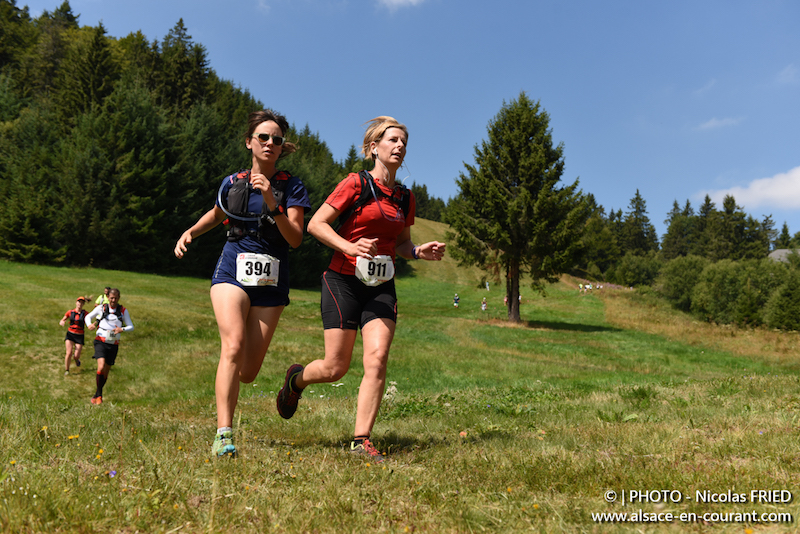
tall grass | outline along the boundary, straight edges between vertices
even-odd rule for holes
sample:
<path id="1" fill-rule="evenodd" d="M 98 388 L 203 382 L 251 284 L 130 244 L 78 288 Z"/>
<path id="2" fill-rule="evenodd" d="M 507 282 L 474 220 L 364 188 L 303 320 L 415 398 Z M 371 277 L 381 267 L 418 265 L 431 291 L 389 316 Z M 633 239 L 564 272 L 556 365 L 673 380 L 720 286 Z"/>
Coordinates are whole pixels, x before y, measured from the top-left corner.
<path id="1" fill-rule="evenodd" d="M 581 295 L 568 278 L 549 288 L 546 299 L 523 289 L 522 325 L 508 325 L 500 287 L 478 288 L 479 272 L 447 262 L 414 264 L 415 274 L 398 281 L 399 321 L 389 365 L 389 387 L 372 437 L 389 460 L 374 466 L 344 452 L 352 432 L 357 390 L 361 375 L 359 346 L 350 372 L 339 382 L 308 387 L 295 418 L 285 422 L 275 413 L 274 398 L 288 364 L 320 358 L 323 346 L 317 291 L 293 291 L 261 373 L 253 384 L 243 385 L 235 428 L 240 457 L 234 461 L 209 458 L 215 422 L 213 384 L 220 344 L 208 296 L 209 281 L 89 269 L 62 269 L 0 262 L 0 525 L 5 532 L 513 532 L 797 531 L 796 523 L 682 523 L 598 524 L 590 514 L 607 511 L 717 512 L 759 510 L 798 513 L 798 503 L 698 503 L 694 499 L 697 490 L 747 492 L 753 489 L 798 489 L 800 380 L 796 334 L 722 328 L 698 323 L 629 291 Z M 63 329 L 56 324 L 78 294 L 97 293 L 105 285 L 119 286 L 137 329 L 124 337 L 100 407 L 88 404 L 95 387 L 91 344 L 87 345 L 81 370 L 63 377 Z M 605 491 L 678 489 L 693 500 L 625 507 L 604 500 Z M 441 225 L 420 220 L 414 230 L 418 242 L 441 234 Z M 461 296 L 461 308 L 451 306 L 455 291 Z M 486 313 L 479 308 L 484 296 L 490 304 Z"/>

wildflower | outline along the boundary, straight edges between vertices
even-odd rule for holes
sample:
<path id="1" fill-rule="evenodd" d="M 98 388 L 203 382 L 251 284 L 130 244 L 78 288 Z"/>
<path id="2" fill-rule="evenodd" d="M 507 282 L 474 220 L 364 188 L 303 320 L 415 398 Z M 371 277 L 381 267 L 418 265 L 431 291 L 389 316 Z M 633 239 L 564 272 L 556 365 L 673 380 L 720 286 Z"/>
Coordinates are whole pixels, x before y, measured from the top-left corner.
<path id="1" fill-rule="evenodd" d="M 10 463 L 11 465 L 15 465 L 16 463 L 16 461 L 15 460 L 11 460 Z"/>
<path id="2" fill-rule="evenodd" d="M 109 476 L 112 478 L 115 477 L 117 473 L 116 470 L 112 470 L 109 472 Z"/>
<path id="3" fill-rule="evenodd" d="M 534 504 L 533 507 L 534 509 L 538 509 L 539 507 L 539 505 L 538 504 Z"/>
<path id="4" fill-rule="evenodd" d="M 462 437 L 466 437 L 467 436 L 467 432 L 466 431 L 462 431 L 458 434 Z"/>

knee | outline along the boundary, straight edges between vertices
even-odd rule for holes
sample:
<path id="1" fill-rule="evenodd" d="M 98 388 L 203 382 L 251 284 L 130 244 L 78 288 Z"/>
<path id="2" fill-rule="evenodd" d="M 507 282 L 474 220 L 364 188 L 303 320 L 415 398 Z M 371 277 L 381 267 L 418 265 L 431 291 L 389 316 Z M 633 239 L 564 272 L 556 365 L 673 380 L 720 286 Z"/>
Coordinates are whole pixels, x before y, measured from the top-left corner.
<path id="1" fill-rule="evenodd" d="M 244 343 L 240 340 L 229 340 L 222 344 L 220 356 L 221 360 L 231 363 L 235 363 L 241 359 L 244 351 Z"/>
<path id="2" fill-rule="evenodd" d="M 381 379 L 385 378 L 387 371 L 387 357 L 377 357 L 365 359 L 364 366 L 364 373 L 365 377 Z"/>
<path id="3" fill-rule="evenodd" d="M 325 365 L 322 370 L 322 378 L 324 382 L 333 382 L 339 380 L 344 377 L 348 370 L 348 366 L 333 364 L 331 365 Z"/>

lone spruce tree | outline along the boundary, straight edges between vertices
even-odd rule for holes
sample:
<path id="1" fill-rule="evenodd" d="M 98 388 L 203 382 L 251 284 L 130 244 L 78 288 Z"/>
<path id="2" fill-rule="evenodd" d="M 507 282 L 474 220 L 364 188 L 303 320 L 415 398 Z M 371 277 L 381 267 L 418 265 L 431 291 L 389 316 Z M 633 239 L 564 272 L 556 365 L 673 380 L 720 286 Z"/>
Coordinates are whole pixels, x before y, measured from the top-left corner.
<path id="1" fill-rule="evenodd" d="M 517 99 L 505 104 L 488 126 L 488 139 L 475 146 L 475 165 L 465 164 L 466 170 L 457 181 L 460 190 L 447 212 L 452 231 L 448 238 L 454 245 L 453 255 L 461 265 L 477 265 L 497 275 L 505 274 L 509 322 L 519 322 L 519 281 L 521 275 L 530 274 L 534 291 L 543 291 L 545 283 L 557 281 L 560 275 L 572 267 L 580 246 L 580 238 L 589 214 L 589 208 L 578 188 L 578 179 L 572 185 L 558 187 L 564 167 L 563 143 L 553 146 L 548 114 L 538 103 L 531 101 L 523 91 Z"/>

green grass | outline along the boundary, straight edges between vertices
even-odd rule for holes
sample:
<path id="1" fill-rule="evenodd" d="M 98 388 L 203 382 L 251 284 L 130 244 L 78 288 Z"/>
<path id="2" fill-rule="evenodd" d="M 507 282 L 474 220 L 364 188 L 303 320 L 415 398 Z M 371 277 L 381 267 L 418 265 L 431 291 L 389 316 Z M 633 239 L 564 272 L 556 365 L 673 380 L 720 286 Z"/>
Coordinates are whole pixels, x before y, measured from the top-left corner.
<path id="1" fill-rule="evenodd" d="M 748 493 L 753 489 L 797 489 L 800 478 L 800 375 L 795 334 L 724 329 L 700 324 L 629 291 L 581 296 L 569 279 L 550 287 L 546 299 L 523 288 L 522 325 L 508 325 L 502 304 L 503 288 L 479 289 L 480 272 L 446 261 L 439 264 L 416 262 L 414 275 L 398 281 L 399 321 L 389 365 L 390 386 L 372 437 L 389 460 L 373 466 L 344 453 L 353 429 L 356 391 L 362 374 L 358 344 L 351 371 L 338 383 L 309 386 L 294 419 L 283 421 L 273 403 L 287 365 L 320 357 L 323 351 L 318 291 L 294 291 L 257 381 L 243 386 L 234 429 L 241 454 L 238 460 L 210 461 L 209 454 L 215 428 L 214 379 L 220 344 L 208 296 L 209 281 L 89 269 L 67 269 L 0 262 L 0 528 L 5 532 L 680 532 L 797 532 L 796 523 L 772 524 L 743 523 L 597 524 L 590 514 L 604 511 L 741 512 L 800 512 L 799 504 L 695 503 L 695 491 Z M 88 404 L 95 385 L 91 343 L 85 348 L 82 370 L 63 377 L 63 328 L 57 322 L 79 294 L 97 294 L 105 284 L 119 287 L 137 328 L 124 338 L 100 408 Z M 623 507 L 603 500 L 607 491 L 677 489 L 693 501 Z M 442 234 L 441 225 L 419 220 L 414 235 L 419 242 Z M 454 292 L 461 296 L 461 308 L 451 306 Z M 486 295 L 490 310 L 481 313 L 480 300 Z"/>

